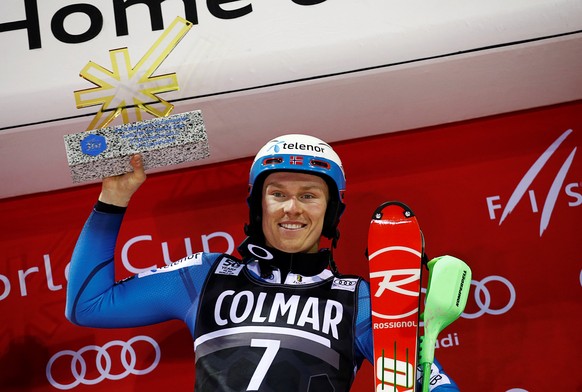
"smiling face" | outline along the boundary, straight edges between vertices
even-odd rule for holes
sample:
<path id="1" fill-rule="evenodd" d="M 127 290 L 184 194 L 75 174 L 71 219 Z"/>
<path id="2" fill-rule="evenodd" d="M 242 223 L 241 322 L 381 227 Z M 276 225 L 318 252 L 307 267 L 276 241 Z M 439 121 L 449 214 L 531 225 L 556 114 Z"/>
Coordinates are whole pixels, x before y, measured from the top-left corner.
<path id="1" fill-rule="evenodd" d="M 276 172 L 267 176 L 264 182 L 262 192 L 262 227 L 267 245 L 288 253 L 306 252 L 311 253 L 317 252 L 322 231 L 329 194 L 327 184 L 321 177 L 309 174 L 292 172 Z"/>

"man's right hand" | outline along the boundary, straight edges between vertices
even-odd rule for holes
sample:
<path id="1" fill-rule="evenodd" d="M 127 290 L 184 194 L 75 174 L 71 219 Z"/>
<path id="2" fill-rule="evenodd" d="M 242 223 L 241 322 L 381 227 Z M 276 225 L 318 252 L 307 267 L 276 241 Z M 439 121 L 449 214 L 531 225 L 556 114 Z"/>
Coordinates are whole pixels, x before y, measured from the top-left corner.
<path id="1" fill-rule="evenodd" d="M 127 207 L 132 196 L 137 190 L 146 180 L 146 176 L 143 165 L 143 160 L 140 154 L 136 154 L 131 157 L 130 164 L 134 171 L 117 176 L 109 177 L 103 179 L 101 193 L 99 197 L 99 201 L 121 207 Z"/>

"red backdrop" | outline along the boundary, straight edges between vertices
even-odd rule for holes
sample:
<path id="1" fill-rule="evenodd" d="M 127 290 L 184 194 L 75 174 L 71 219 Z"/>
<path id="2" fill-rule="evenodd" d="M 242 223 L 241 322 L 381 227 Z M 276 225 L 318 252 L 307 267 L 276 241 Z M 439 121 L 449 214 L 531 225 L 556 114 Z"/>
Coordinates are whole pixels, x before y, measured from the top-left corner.
<path id="1" fill-rule="evenodd" d="M 426 237 L 426 251 L 430 257 L 449 253 L 465 260 L 473 270 L 473 281 L 466 310 L 462 317 L 442 332 L 436 355 L 464 391 L 515 391 L 582 390 L 582 377 L 578 369 L 580 358 L 582 239 L 582 158 L 576 148 L 582 144 L 582 101 L 561 106 L 334 144 L 345 165 L 348 184 L 346 199 L 348 207 L 340 225 L 342 236 L 335 255 L 342 273 L 368 274 L 364 253 L 368 223 L 375 206 L 386 200 L 402 200 L 415 210 Z M 98 194 L 98 184 L 80 188 L 0 201 L 0 315 L 0 390 L 53 391 L 70 389 L 92 391 L 125 390 L 155 391 L 159 390 L 192 391 L 194 379 L 192 342 L 184 325 L 177 321 L 143 328 L 103 330 L 75 327 L 64 318 L 67 265 L 77 236 Z M 245 160 L 151 176 L 132 202 L 123 226 L 118 249 L 119 279 L 131 274 L 133 270 L 182 258 L 188 250 L 227 251 L 243 239 L 242 224 L 246 219 L 246 182 L 250 158 Z M 354 391 L 373 391 L 371 364 L 366 363 L 357 378 Z"/>

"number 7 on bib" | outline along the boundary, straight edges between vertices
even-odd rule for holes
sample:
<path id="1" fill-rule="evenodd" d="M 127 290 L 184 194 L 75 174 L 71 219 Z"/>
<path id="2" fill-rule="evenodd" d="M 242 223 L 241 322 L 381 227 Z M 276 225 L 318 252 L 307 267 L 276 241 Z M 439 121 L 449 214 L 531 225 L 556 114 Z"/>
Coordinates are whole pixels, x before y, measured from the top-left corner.
<path id="1" fill-rule="evenodd" d="M 423 237 L 416 218 L 410 208 L 401 202 L 385 202 L 375 210 L 369 228 L 367 253 L 369 262 L 374 350 L 374 368 L 376 392 L 403 392 L 414 391 L 416 379 L 421 279 L 423 248 Z"/>

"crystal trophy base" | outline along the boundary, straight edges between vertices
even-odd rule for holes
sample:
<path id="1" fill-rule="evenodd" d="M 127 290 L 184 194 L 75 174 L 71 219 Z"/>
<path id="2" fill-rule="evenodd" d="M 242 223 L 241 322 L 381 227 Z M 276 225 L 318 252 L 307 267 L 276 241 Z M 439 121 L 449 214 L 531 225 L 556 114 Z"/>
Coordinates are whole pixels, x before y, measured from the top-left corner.
<path id="1" fill-rule="evenodd" d="M 209 156 L 208 140 L 200 110 L 189 112 L 132 123 L 89 131 L 65 135 L 64 138 L 68 163 L 74 183 L 81 183 L 125 173 L 132 170 L 129 161 L 131 156 L 137 153 L 142 155 L 145 169 L 167 166 L 202 159 Z"/>

